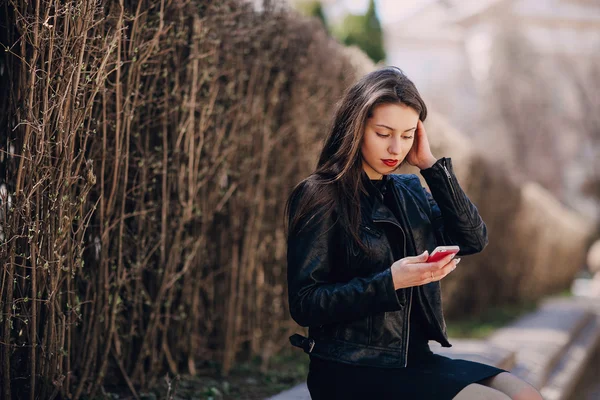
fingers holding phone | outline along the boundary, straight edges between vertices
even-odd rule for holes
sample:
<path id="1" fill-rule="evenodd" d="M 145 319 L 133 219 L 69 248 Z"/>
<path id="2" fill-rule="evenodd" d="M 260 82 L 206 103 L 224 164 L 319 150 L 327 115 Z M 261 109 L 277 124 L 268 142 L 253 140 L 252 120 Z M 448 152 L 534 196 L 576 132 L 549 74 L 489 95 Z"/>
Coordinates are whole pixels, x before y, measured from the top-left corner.
<path id="1" fill-rule="evenodd" d="M 460 258 L 453 259 L 460 250 L 459 246 L 452 245 L 454 246 L 437 246 L 427 259 L 426 263 L 433 263 L 430 272 L 430 281 L 437 281 L 442 279 L 455 269 L 457 264 L 460 262 Z"/>
<path id="2" fill-rule="evenodd" d="M 460 259 L 452 260 L 459 251 L 458 246 L 437 247 L 431 255 L 425 252 L 418 256 L 411 257 L 407 257 L 397 261 L 392 265 L 391 270 L 395 289 L 423 285 L 435 281 L 439 281 L 449 274 L 457 265 Z"/>
<path id="3" fill-rule="evenodd" d="M 429 264 L 429 275 L 427 283 L 438 281 L 446 277 L 449 273 L 453 271 L 461 260 L 460 258 L 455 258 L 455 253 L 453 254 L 449 254 L 440 260 L 432 263 L 426 263 Z"/>

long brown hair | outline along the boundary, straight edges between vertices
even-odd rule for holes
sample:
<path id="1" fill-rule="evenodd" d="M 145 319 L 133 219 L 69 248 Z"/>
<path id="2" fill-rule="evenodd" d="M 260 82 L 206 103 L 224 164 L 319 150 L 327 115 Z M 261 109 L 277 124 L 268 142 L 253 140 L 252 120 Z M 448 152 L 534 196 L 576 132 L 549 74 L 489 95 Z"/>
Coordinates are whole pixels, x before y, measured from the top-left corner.
<path id="1" fill-rule="evenodd" d="M 363 173 L 362 158 L 360 150 L 367 121 L 373 114 L 374 108 L 380 104 L 401 103 L 413 108 L 418 114 L 421 121 L 425 121 L 427 114 L 427 108 L 415 86 L 399 68 L 391 66 L 382 68 L 367 74 L 346 91 L 337 106 L 332 124 L 320 155 L 316 170 L 311 175 L 296 186 L 288 199 L 286 206 L 286 219 L 289 223 L 288 232 L 297 232 L 312 218 L 318 213 L 320 217 L 326 217 L 335 209 L 336 219 L 343 231 L 356 242 L 361 248 L 365 248 L 359 237 L 359 225 L 361 220 L 360 193 L 367 193 L 360 175 Z"/>

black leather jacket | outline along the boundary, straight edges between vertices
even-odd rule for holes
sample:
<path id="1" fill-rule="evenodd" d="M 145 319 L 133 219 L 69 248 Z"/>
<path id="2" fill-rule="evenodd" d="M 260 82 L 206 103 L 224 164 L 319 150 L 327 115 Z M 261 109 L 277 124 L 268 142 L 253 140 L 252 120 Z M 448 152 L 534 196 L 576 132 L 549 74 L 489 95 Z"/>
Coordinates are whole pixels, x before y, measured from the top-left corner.
<path id="1" fill-rule="evenodd" d="M 434 282 L 420 286 L 395 290 L 390 269 L 394 260 L 389 242 L 381 227 L 389 223 L 402 235 L 405 256 L 419 255 L 427 249 L 430 253 L 438 245 L 458 245 L 461 249 L 459 256 L 481 252 L 487 244 L 487 229 L 476 208 L 461 188 L 453 172 L 451 160 L 443 157 L 430 168 L 421 171 L 432 193 L 426 192 L 416 175 L 390 175 L 385 177 L 387 190 L 391 190 L 397 204 L 401 220 L 397 219 L 392 211 L 383 204 L 383 196 L 372 185 L 368 185 L 369 196 L 363 195 L 361 201 L 362 222 L 360 231 L 361 239 L 372 252 L 369 256 L 361 249 L 344 239 L 337 225 L 335 211 L 326 217 L 318 213 L 303 230 L 288 233 L 288 292 L 291 317 L 300 325 L 309 327 L 309 339 L 297 334 L 290 337 L 292 344 L 302 348 L 312 356 L 352 364 L 394 368 L 407 366 L 410 309 L 413 301 L 419 301 L 428 324 L 428 339 L 437 340 L 443 347 L 452 347 L 448 340 L 442 308 L 440 282 Z M 294 207 L 292 202 L 290 216 L 294 215 Z"/>

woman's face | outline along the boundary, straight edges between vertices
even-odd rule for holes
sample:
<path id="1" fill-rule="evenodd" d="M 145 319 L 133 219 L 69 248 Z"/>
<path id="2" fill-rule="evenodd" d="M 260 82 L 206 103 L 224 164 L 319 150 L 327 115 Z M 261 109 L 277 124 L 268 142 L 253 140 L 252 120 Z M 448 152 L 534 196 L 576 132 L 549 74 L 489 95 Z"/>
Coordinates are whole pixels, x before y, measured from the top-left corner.
<path id="1" fill-rule="evenodd" d="M 419 116 L 416 110 L 404 104 L 387 103 L 376 106 L 373 111 L 373 116 L 367 120 L 361 148 L 364 169 L 370 179 L 381 179 L 383 175 L 389 174 L 398 168 L 412 147 Z"/>

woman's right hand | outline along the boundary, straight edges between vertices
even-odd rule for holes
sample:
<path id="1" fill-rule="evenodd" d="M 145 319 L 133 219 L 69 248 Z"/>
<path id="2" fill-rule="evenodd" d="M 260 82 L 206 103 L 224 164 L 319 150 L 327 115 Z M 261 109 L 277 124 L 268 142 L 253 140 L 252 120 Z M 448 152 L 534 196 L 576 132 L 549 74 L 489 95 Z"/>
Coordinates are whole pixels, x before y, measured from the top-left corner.
<path id="1" fill-rule="evenodd" d="M 393 263 L 391 267 L 392 276 L 395 290 L 397 289 L 423 285 L 432 282 L 441 280 L 456 268 L 456 265 L 460 262 L 460 258 L 453 259 L 455 255 L 451 254 L 436 262 L 427 263 L 426 261 L 429 255 L 427 251 L 418 256 L 408 257 L 399 260 Z"/>

